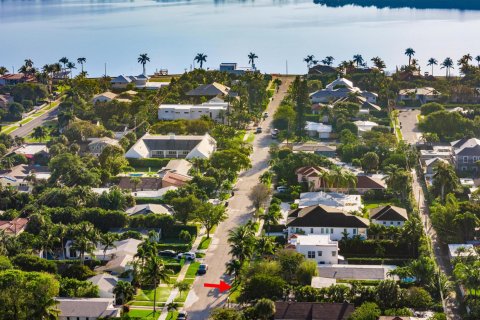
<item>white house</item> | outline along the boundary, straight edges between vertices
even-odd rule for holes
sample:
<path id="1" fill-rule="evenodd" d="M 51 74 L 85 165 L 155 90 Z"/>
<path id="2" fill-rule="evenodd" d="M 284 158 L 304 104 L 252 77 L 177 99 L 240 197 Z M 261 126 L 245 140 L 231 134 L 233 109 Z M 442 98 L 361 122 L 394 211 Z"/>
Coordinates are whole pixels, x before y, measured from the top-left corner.
<path id="1" fill-rule="evenodd" d="M 469 256 L 475 257 L 479 255 L 472 244 L 450 244 L 448 245 L 449 251 L 449 256 L 451 260 L 452 260 L 458 257 L 471 257 Z"/>
<path id="2" fill-rule="evenodd" d="M 173 214 L 173 210 L 168 205 L 160 204 L 138 204 L 133 207 L 126 209 L 125 212 L 130 216 L 136 215 L 157 214 L 164 214 L 171 215 Z"/>
<path id="3" fill-rule="evenodd" d="M 300 194 L 300 199 L 296 201 L 301 209 L 302 208 L 317 205 L 322 205 L 332 207 L 344 212 L 361 211 L 363 206 L 361 200 L 361 195 L 355 195 L 332 192 L 325 192 L 321 191 L 319 192 L 308 192 Z"/>
<path id="4" fill-rule="evenodd" d="M 110 145 L 115 146 L 120 146 L 119 142 L 117 140 L 107 137 L 103 137 L 99 138 L 89 138 L 88 140 L 90 141 L 88 145 L 88 149 L 91 154 L 98 157 L 103 151 L 106 147 Z"/>
<path id="5" fill-rule="evenodd" d="M 111 298 L 70 298 L 58 297 L 54 299 L 58 302 L 57 308 L 60 311 L 59 316 L 59 320 L 91 320 L 120 317 L 121 313 L 121 307 L 115 307 L 115 301 Z"/>
<path id="6" fill-rule="evenodd" d="M 330 138 L 332 131 L 333 130 L 331 125 L 327 125 L 322 123 L 311 122 L 307 121 L 306 124 L 305 129 L 307 133 L 310 137 L 317 137 L 321 139 L 326 139 Z"/>
<path id="7" fill-rule="evenodd" d="M 434 88 L 430 87 L 421 87 L 423 88 L 404 89 L 400 90 L 398 96 L 398 101 L 419 101 L 423 104 L 430 102 L 438 101 L 442 95 L 441 93 Z"/>
<path id="8" fill-rule="evenodd" d="M 367 102 L 375 104 L 378 97 L 376 93 L 369 92 L 367 91 L 363 91 L 357 87 L 355 87 L 351 81 L 347 79 L 343 78 L 338 78 L 327 85 L 325 89 L 318 90 L 310 95 L 310 99 L 312 103 L 323 103 L 321 104 L 330 103 L 339 100 L 348 98 L 352 94 L 357 94 L 362 97 L 366 99 Z"/>
<path id="9" fill-rule="evenodd" d="M 424 169 L 426 174 L 429 175 L 433 175 L 435 172 L 435 167 L 438 166 L 439 163 L 450 163 L 446 160 L 438 157 L 434 157 L 436 158 L 429 159 L 425 161 Z"/>
<path id="10" fill-rule="evenodd" d="M 110 92 L 107 91 L 96 95 L 92 98 L 92 102 L 93 104 L 100 103 L 104 103 L 109 102 L 117 98 L 117 94 Z"/>
<path id="11" fill-rule="evenodd" d="M 203 116 L 206 116 L 218 122 L 223 122 L 228 108 L 228 102 L 218 102 L 214 100 L 209 102 L 198 105 L 172 104 L 161 104 L 158 109 L 158 120 L 176 120 L 180 119 L 191 120 L 199 119 Z"/>
<path id="12" fill-rule="evenodd" d="M 372 128 L 378 126 L 378 124 L 374 122 L 370 121 L 363 121 L 359 120 L 354 122 L 358 129 L 358 134 L 360 137 L 364 133 L 372 130 Z"/>
<path id="13" fill-rule="evenodd" d="M 216 149 L 216 142 L 208 133 L 202 136 L 186 135 L 154 135 L 147 133 L 134 144 L 125 154 L 126 158 L 134 158 L 138 159 L 145 158 L 184 158 L 188 159 L 197 158 L 208 159 Z"/>
<path id="14" fill-rule="evenodd" d="M 357 236 L 364 238 L 367 236 L 367 229 L 370 223 L 369 220 L 364 218 L 340 211 L 338 209 L 322 205 L 313 206 L 291 210 L 288 215 L 286 224 L 289 238 L 294 234 L 306 234 L 329 235 L 331 240 L 341 240 L 346 235 L 350 238 Z"/>
<path id="15" fill-rule="evenodd" d="M 295 248 L 295 250 L 305 256 L 305 258 L 315 260 L 319 264 L 337 264 L 339 260 L 339 254 L 338 242 L 331 240 L 329 235 L 320 235 L 310 234 L 308 235 L 293 235 L 290 240 L 290 247 Z"/>
<path id="16" fill-rule="evenodd" d="M 370 210 L 370 216 L 372 223 L 382 225 L 388 227 L 392 226 L 395 227 L 402 227 L 408 219 L 408 215 L 406 209 L 390 205 L 376 208 Z"/>
<path id="17" fill-rule="evenodd" d="M 115 293 L 113 293 L 114 289 L 117 284 L 119 280 L 116 276 L 106 273 L 101 273 L 87 279 L 87 281 L 88 281 L 98 286 L 99 290 L 99 297 L 102 298 L 107 298 L 114 299 L 114 302 L 116 297 Z"/>
<path id="18" fill-rule="evenodd" d="M 436 158 L 438 158 L 446 160 L 451 163 L 453 162 L 453 152 L 452 147 L 448 146 L 433 146 L 433 148 L 429 150 L 423 150 L 425 149 L 420 150 L 420 160 L 424 163 L 428 160 Z"/>
<path id="19" fill-rule="evenodd" d="M 480 161 L 480 139 L 472 138 L 463 138 L 463 139 L 451 142 L 452 147 L 454 151 L 454 162 L 457 170 L 462 171 L 477 171 L 478 169 L 477 161 Z"/>

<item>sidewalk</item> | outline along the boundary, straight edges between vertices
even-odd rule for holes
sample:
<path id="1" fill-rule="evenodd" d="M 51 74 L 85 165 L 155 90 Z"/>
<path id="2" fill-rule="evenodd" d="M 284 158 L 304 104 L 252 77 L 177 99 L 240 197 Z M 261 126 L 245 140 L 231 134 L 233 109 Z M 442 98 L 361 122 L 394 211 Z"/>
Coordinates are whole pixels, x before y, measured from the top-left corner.
<path id="1" fill-rule="evenodd" d="M 173 288 L 171 292 L 159 317 L 158 320 L 166 320 L 168 315 L 168 310 L 167 305 L 175 300 L 176 296 L 179 294 L 179 290 L 177 288 Z M 206 235 L 206 229 L 202 228 L 196 238 L 194 242 L 190 251 L 194 252 L 197 250 L 204 235 Z M 177 280 L 175 281 L 180 282 L 184 280 L 188 269 L 191 263 L 191 261 L 186 261 L 178 275 Z"/>

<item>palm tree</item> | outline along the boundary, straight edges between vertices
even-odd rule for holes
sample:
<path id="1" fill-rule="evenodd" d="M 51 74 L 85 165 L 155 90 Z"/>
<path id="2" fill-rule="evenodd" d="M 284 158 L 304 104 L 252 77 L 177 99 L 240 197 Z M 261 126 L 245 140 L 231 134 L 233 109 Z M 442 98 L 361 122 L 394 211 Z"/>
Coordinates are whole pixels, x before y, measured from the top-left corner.
<path id="1" fill-rule="evenodd" d="M 119 304 L 123 304 L 128 301 L 132 299 L 135 294 L 135 288 L 129 282 L 120 280 L 121 281 L 118 281 L 113 291 L 113 292 L 116 296 L 116 302 Z"/>
<path id="2" fill-rule="evenodd" d="M 253 229 L 248 225 L 241 225 L 229 231 L 228 241 L 231 247 L 230 252 L 232 255 L 240 261 L 241 265 L 243 265 L 243 262 L 251 257 L 253 253 L 253 249 L 255 240 L 255 235 Z"/>
<path id="3" fill-rule="evenodd" d="M 434 71 L 434 66 L 437 65 L 438 65 L 438 63 L 437 59 L 436 59 L 432 57 L 428 61 L 427 66 L 431 66 L 432 70 L 431 76 L 432 75 L 433 77 Z"/>
<path id="4" fill-rule="evenodd" d="M 276 245 L 272 237 L 268 237 L 263 234 L 260 238 L 257 239 L 256 244 L 256 252 L 262 256 L 271 256 L 274 254 Z"/>
<path id="5" fill-rule="evenodd" d="M 382 70 L 386 68 L 386 64 L 385 63 L 380 57 L 376 56 L 377 57 L 373 57 L 371 60 L 374 64 L 374 66 L 380 70 Z"/>
<path id="6" fill-rule="evenodd" d="M 141 53 L 137 59 L 138 63 L 142 64 L 143 70 L 143 75 L 146 75 L 146 67 L 145 67 L 147 62 L 150 62 L 150 58 L 149 58 L 147 53 L 143 53 L 142 55 Z"/>
<path id="7" fill-rule="evenodd" d="M 68 110 L 60 110 L 57 117 L 60 128 L 64 128 L 68 127 L 71 122 L 75 119 L 75 117 L 72 111 Z"/>
<path id="8" fill-rule="evenodd" d="M 95 248 L 96 248 L 94 243 L 87 236 L 83 235 L 80 235 L 75 238 L 73 243 L 71 247 L 71 250 L 76 251 L 78 251 L 80 254 L 79 258 L 82 265 L 84 264 L 85 257 L 85 253 L 89 253 L 91 254 Z"/>
<path id="9" fill-rule="evenodd" d="M 444 203 L 447 190 L 450 192 L 456 190 L 458 187 L 458 179 L 454 169 L 449 163 L 439 162 L 435 167 L 433 176 L 434 184 L 438 183 L 440 186 L 440 193 L 441 201 Z"/>
<path id="10" fill-rule="evenodd" d="M 69 62 L 66 64 L 66 68 L 70 70 L 69 71 L 71 76 L 72 79 L 73 77 L 72 69 L 76 69 L 75 63 L 71 62 Z"/>
<path id="11" fill-rule="evenodd" d="M 5 157 L 0 161 L 2 161 L 2 165 L 8 170 L 12 170 L 11 169 L 14 165 L 14 161 L 13 157 L 9 156 Z"/>
<path id="12" fill-rule="evenodd" d="M 263 298 L 258 300 L 254 306 L 255 313 L 257 317 L 261 320 L 267 320 L 272 318 L 276 311 L 275 307 L 275 303 L 271 300 L 266 298 Z"/>
<path id="13" fill-rule="evenodd" d="M 411 48 L 407 48 L 405 51 L 405 55 L 407 55 L 409 59 L 409 62 L 408 64 L 410 67 L 412 58 L 415 54 L 415 50 Z"/>
<path id="14" fill-rule="evenodd" d="M 362 65 L 364 64 L 364 60 L 362 56 L 363 55 L 357 54 L 353 56 L 353 61 L 356 65 L 357 68 Z"/>
<path id="15" fill-rule="evenodd" d="M 0 75 L 4 75 L 8 73 L 8 69 L 6 67 L 2 66 L 0 66 Z"/>
<path id="16" fill-rule="evenodd" d="M 104 247 L 103 251 L 104 255 L 104 261 L 106 257 L 106 253 L 109 248 L 116 248 L 115 241 L 117 241 L 118 238 L 116 234 L 107 232 L 109 233 L 105 233 L 100 236 L 100 241 L 101 243 Z"/>
<path id="17" fill-rule="evenodd" d="M 167 310 L 170 314 L 170 318 L 173 317 L 173 313 L 170 313 L 173 311 L 177 311 L 179 307 L 178 303 L 174 302 L 171 302 L 166 305 Z"/>
<path id="18" fill-rule="evenodd" d="M 248 55 L 249 60 L 249 64 L 251 64 L 252 68 L 255 69 L 255 59 L 259 58 L 258 57 L 255 53 L 251 52 Z"/>
<path id="19" fill-rule="evenodd" d="M 441 69 L 446 69 L 446 77 L 449 77 L 450 75 L 450 69 L 454 69 L 453 64 L 454 66 L 453 60 L 451 58 L 447 57 L 441 64 Z"/>
<path id="20" fill-rule="evenodd" d="M 81 66 L 81 72 L 83 75 L 84 71 L 84 64 L 85 64 L 87 60 L 85 57 L 81 57 L 77 59 L 77 64 L 78 62 Z"/>
<path id="21" fill-rule="evenodd" d="M 59 59 L 59 62 L 63 64 L 63 70 L 66 70 L 66 65 L 69 61 L 67 57 L 61 57 L 63 58 Z"/>
<path id="22" fill-rule="evenodd" d="M 32 134 L 32 136 L 33 138 L 38 140 L 41 142 L 46 138 L 47 134 L 44 128 L 45 127 L 39 126 L 35 128 Z"/>
<path id="23" fill-rule="evenodd" d="M 170 279 L 170 274 L 171 274 L 170 270 L 166 269 L 164 264 L 162 260 L 157 256 L 150 256 L 146 261 L 142 271 L 142 277 L 145 282 L 153 286 L 154 294 L 153 309 L 154 315 L 156 311 L 156 301 L 157 287 L 161 282 L 168 283 Z"/>
<path id="24" fill-rule="evenodd" d="M 330 66 L 332 65 L 334 60 L 335 60 L 334 57 L 330 56 L 325 57 L 323 60 L 320 61 L 324 64 Z"/>
<path id="25" fill-rule="evenodd" d="M 303 59 L 305 63 L 306 62 L 307 64 L 307 69 L 309 69 L 314 59 L 314 55 L 307 55 L 307 57 Z"/>
<path id="26" fill-rule="evenodd" d="M 233 259 L 226 263 L 226 274 L 235 276 L 234 277 L 234 280 L 236 280 L 240 272 L 242 266 L 241 262 L 237 259 Z"/>
<path id="27" fill-rule="evenodd" d="M 194 60 L 198 63 L 200 63 L 200 69 L 203 69 L 203 63 L 207 61 L 207 59 L 206 61 L 207 55 L 202 53 L 198 53 L 195 57 Z"/>
<path id="28" fill-rule="evenodd" d="M 479 67 L 480 67 L 480 55 L 478 55 L 475 57 L 475 61 L 476 60 Z M 0 69 L 1 70 L 1 66 Z M 1 71 L 0 72 L 1 75 Z"/>
<path id="29" fill-rule="evenodd" d="M 24 61 L 24 65 L 28 68 L 32 68 L 34 64 L 34 62 L 30 59 L 25 59 Z"/>
<path id="30" fill-rule="evenodd" d="M 38 306 L 35 310 L 32 315 L 34 319 L 51 320 L 59 319 L 58 318 L 58 317 L 61 311 L 57 308 L 58 301 L 57 301 L 53 298 L 48 298 L 42 297 L 41 301 L 35 300 L 37 301 L 35 301 Z"/>

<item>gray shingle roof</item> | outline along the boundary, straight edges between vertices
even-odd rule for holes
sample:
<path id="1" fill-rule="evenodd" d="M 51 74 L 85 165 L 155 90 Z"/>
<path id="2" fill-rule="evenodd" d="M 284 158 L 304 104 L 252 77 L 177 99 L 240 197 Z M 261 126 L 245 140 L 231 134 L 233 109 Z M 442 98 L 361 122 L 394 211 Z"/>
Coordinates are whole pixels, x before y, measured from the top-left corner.
<path id="1" fill-rule="evenodd" d="M 201 85 L 198 87 L 188 92 L 187 93 L 188 96 L 209 96 L 226 95 L 230 92 L 230 88 L 218 83 L 214 82 L 215 83 Z"/>
<path id="2" fill-rule="evenodd" d="M 275 302 L 276 311 L 275 314 L 274 319 L 283 320 L 319 320 L 317 319 L 326 320 L 346 320 L 355 309 L 353 304 L 346 303 L 330 303 L 308 302 Z"/>
<path id="3" fill-rule="evenodd" d="M 383 221 L 406 221 L 408 220 L 408 216 L 407 212 L 404 208 L 388 205 L 389 206 L 380 207 L 372 209 L 371 210 L 371 219 L 373 219 Z"/>
<path id="4" fill-rule="evenodd" d="M 176 138 L 171 140 L 168 136 L 163 139 L 153 139 L 147 138 L 143 140 L 148 149 L 153 150 L 191 150 L 197 146 L 199 142 L 203 139 L 203 136 L 192 136 L 188 139 L 180 139 Z"/>

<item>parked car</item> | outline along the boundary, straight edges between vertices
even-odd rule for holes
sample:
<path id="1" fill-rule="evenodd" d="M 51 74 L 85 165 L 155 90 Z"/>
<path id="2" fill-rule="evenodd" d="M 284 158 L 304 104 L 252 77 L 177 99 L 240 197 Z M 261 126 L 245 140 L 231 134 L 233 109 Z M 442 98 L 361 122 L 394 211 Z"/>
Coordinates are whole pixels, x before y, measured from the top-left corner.
<path id="1" fill-rule="evenodd" d="M 262 133 L 262 128 L 261 127 L 257 127 L 256 129 L 256 133 Z"/>
<path id="2" fill-rule="evenodd" d="M 272 129 L 271 132 L 271 137 L 274 139 L 278 138 L 278 136 L 279 130 L 277 129 Z"/>
<path id="3" fill-rule="evenodd" d="M 263 117 L 264 119 L 268 117 L 269 116 L 268 112 L 264 112 Z"/>
<path id="4" fill-rule="evenodd" d="M 192 252 L 187 252 L 183 253 L 179 253 L 177 256 L 177 259 L 185 258 L 185 260 L 195 260 L 196 258 L 196 254 Z"/>
<path id="5" fill-rule="evenodd" d="M 174 257 L 178 254 L 174 251 L 172 250 L 162 250 L 164 251 L 159 251 L 159 256 L 168 257 Z"/>
<path id="6" fill-rule="evenodd" d="M 202 263 L 201 265 L 200 263 L 197 273 L 200 275 L 202 275 L 206 273 L 208 269 L 208 265 L 204 263 Z"/>
<path id="7" fill-rule="evenodd" d="M 276 188 L 276 191 L 280 193 L 284 193 L 287 192 L 288 188 L 289 187 L 284 186 L 280 186 Z"/>
<path id="8" fill-rule="evenodd" d="M 188 313 L 185 311 L 180 311 L 177 316 L 177 320 L 188 320 Z"/>

